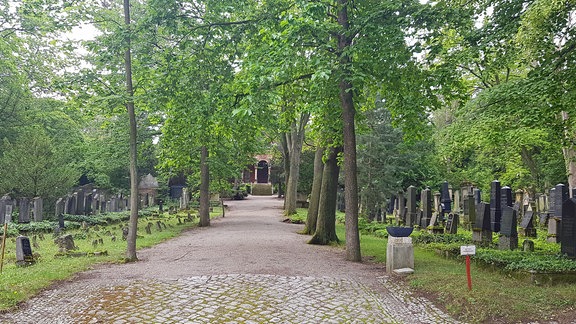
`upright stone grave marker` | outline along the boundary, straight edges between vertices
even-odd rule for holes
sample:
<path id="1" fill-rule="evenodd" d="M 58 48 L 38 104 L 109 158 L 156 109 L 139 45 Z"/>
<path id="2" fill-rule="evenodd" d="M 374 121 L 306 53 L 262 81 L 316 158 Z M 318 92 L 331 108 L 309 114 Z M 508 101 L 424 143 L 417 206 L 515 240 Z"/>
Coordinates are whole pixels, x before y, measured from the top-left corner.
<path id="1" fill-rule="evenodd" d="M 563 209 L 561 233 L 561 253 L 565 254 L 571 258 L 576 258 L 576 198 L 571 198 L 563 202 Z"/>
<path id="2" fill-rule="evenodd" d="M 43 199 L 40 197 L 36 197 L 34 198 L 33 199 L 33 209 L 34 221 L 37 222 L 42 222 L 43 220 Z"/>
<path id="3" fill-rule="evenodd" d="M 76 195 L 77 204 L 76 207 L 76 215 L 84 215 L 85 213 L 85 195 L 83 190 L 81 189 L 80 189 L 75 193 Z"/>
<path id="4" fill-rule="evenodd" d="M 454 193 L 454 202 L 453 206 L 452 211 L 456 213 L 460 213 L 461 212 L 460 191 L 458 190 L 457 189 Z"/>
<path id="5" fill-rule="evenodd" d="M 482 202 L 481 199 L 481 190 L 476 188 L 473 189 L 473 194 L 475 202 L 475 205 L 480 204 Z"/>
<path id="6" fill-rule="evenodd" d="M 509 206 L 504 206 L 502 210 L 501 228 L 499 238 L 499 250 L 514 250 L 518 248 L 517 218 L 516 210 Z"/>
<path id="7" fill-rule="evenodd" d="M 506 186 L 501 188 L 501 208 L 506 207 L 504 206 L 512 207 L 514 204 L 514 202 L 512 198 L 512 190 L 510 187 Z"/>
<path id="8" fill-rule="evenodd" d="M 72 206 L 72 197 L 68 195 L 67 195 L 65 199 L 64 208 L 64 214 L 70 214 Z"/>
<path id="9" fill-rule="evenodd" d="M 92 193 L 87 193 L 84 197 L 84 214 L 89 215 L 91 215 L 93 210 L 92 207 L 93 197 Z"/>
<path id="10" fill-rule="evenodd" d="M 443 221 L 445 220 L 444 215 L 450 213 L 452 210 L 452 204 L 451 206 L 452 201 L 448 182 L 444 181 L 442 184 L 441 189 L 441 207 L 440 220 Z"/>
<path id="11" fill-rule="evenodd" d="M 473 234 L 472 239 L 477 245 L 484 246 L 489 246 L 492 242 L 492 236 L 490 212 L 490 205 L 482 202 L 476 205 L 476 218 L 473 227 Z"/>
<path id="12" fill-rule="evenodd" d="M 523 232 L 522 234 L 526 237 L 537 237 L 537 232 L 535 227 L 534 226 L 534 213 L 530 204 L 528 207 L 522 218 L 520 226 L 521 227 Z"/>
<path id="13" fill-rule="evenodd" d="M 442 210 L 441 203 L 441 196 L 440 192 L 435 192 L 434 195 L 434 210 L 436 214 L 440 214 Z"/>
<path id="14" fill-rule="evenodd" d="M 29 238 L 25 236 L 18 236 L 16 239 L 16 265 L 20 266 L 32 264 L 34 261 L 33 255 Z"/>
<path id="15" fill-rule="evenodd" d="M 6 195 L 1 198 L 0 199 L 0 224 L 4 224 L 7 206 L 10 206 L 10 210 L 12 207 L 11 208 L 12 201 L 9 196 Z"/>
<path id="16" fill-rule="evenodd" d="M 30 203 L 29 198 L 24 197 L 19 199 L 18 205 L 19 209 L 19 217 L 18 222 L 21 223 L 30 223 Z"/>
<path id="17" fill-rule="evenodd" d="M 399 191 L 398 196 L 398 200 L 399 202 L 398 207 L 399 205 L 398 212 L 399 212 L 397 221 L 402 224 L 405 224 L 406 216 L 406 200 L 403 193 Z"/>
<path id="18" fill-rule="evenodd" d="M 63 198 L 60 198 L 56 201 L 55 206 L 55 214 L 56 218 L 61 214 L 65 213 L 64 212 L 65 206 L 65 202 Z"/>
<path id="19" fill-rule="evenodd" d="M 490 214 L 491 228 L 492 232 L 500 232 L 501 212 L 501 192 L 500 181 L 495 180 L 491 183 L 490 204 Z"/>
<path id="20" fill-rule="evenodd" d="M 78 193 L 76 192 L 72 194 L 71 201 L 71 205 L 69 209 L 69 212 L 74 215 L 77 215 L 78 196 Z"/>
<path id="21" fill-rule="evenodd" d="M 407 209 L 405 225 L 408 226 L 412 227 L 416 222 L 417 214 L 416 193 L 417 189 L 413 186 L 409 186 L 407 190 Z"/>
<path id="22" fill-rule="evenodd" d="M 563 209 L 563 202 L 568 199 L 568 189 L 562 184 L 558 184 L 556 187 L 550 190 L 551 196 L 551 208 L 553 208 L 553 215 L 549 218 L 548 223 L 548 231 L 547 240 L 548 242 L 559 243 L 561 242 L 562 215 L 564 214 Z"/>
<path id="23" fill-rule="evenodd" d="M 425 228 L 429 226 L 432 216 L 432 199 L 431 190 L 428 188 L 424 189 L 426 190 L 422 190 L 421 194 L 422 214 L 421 222 L 420 224 L 421 228 Z"/>
<path id="24" fill-rule="evenodd" d="M 468 213 L 466 222 L 468 229 L 470 229 L 471 230 L 476 220 L 476 212 L 475 199 L 473 195 L 468 195 L 467 198 L 467 203 L 469 207 L 468 209 Z"/>
<path id="25" fill-rule="evenodd" d="M 457 232 L 459 220 L 459 215 L 454 213 L 450 213 L 448 216 L 446 223 L 445 232 L 447 234 L 456 234 Z"/>

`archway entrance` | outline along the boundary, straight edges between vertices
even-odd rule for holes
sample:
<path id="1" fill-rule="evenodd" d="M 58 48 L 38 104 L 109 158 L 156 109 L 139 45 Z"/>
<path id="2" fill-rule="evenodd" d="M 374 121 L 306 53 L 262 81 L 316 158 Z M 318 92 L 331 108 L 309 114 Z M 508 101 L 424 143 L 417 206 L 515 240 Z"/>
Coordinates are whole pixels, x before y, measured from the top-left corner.
<path id="1" fill-rule="evenodd" d="M 257 183 L 268 183 L 269 181 L 269 166 L 267 161 L 263 160 L 262 160 L 258 162 L 257 171 Z"/>

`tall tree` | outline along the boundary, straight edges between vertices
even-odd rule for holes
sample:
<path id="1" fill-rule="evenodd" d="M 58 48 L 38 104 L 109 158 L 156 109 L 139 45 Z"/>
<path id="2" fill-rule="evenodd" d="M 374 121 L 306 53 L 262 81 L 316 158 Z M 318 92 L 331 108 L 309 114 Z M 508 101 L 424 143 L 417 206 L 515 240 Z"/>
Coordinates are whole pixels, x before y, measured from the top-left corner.
<path id="1" fill-rule="evenodd" d="M 129 118 L 130 140 L 130 203 L 131 207 L 128 236 L 127 237 L 127 247 L 126 256 L 129 261 L 137 260 L 136 247 L 136 243 L 138 223 L 138 187 L 137 164 L 137 126 L 136 122 L 134 101 L 133 99 L 134 93 L 132 81 L 131 40 L 131 35 L 130 0 L 124 0 L 124 14 L 126 31 L 125 32 L 125 66 L 126 88 L 127 100 L 125 104 Z"/>

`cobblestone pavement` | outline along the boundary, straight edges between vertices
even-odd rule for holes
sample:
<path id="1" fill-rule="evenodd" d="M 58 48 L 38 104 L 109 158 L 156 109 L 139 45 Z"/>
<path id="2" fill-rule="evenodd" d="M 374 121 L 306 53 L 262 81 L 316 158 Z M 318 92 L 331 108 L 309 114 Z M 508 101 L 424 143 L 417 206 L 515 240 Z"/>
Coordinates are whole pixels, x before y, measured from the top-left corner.
<path id="1" fill-rule="evenodd" d="M 211 228 L 189 231 L 179 238 L 139 252 L 140 262 L 124 265 L 103 266 L 81 274 L 76 279 L 45 291 L 13 312 L 0 315 L 0 322 L 5 323 L 280 323 L 456 323 L 426 299 L 413 297 L 406 288 L 386 276 L 382 265 L 361 264 L 343 261 L 343 254 L 336 248 L 312 246 L 305 244 L 306 237 L 295 233 L 302 227 L 280 223 L 279 201 L 267 197 L 251 197 L 250 201 L 230 202 L 231 209 L 226 218 L 213 221 Z"/>

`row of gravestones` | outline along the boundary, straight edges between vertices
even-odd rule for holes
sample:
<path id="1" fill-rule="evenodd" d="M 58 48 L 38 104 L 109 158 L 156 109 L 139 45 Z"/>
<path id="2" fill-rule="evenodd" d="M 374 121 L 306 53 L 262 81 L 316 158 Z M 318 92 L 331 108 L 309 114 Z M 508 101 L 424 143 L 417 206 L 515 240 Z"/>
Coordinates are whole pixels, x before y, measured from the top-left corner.
<path id="1" fill-rule="evenodd" d="M 118 212 L 130 209 L 129 202 L 130 202 L 129 198 L 125 198 L 121 195 L 113 196 L 109 199 L 107 199 L 106 195 L 95 189 L 90 192 L 85 192 L 81 189 L 71 194 L 57 200 L 55 208 L 55 215 L 57 216 L 61 214 L 82 215 L 88 215 L 92 214 L 96 215 L 101 213 L 112 212 Z"/>
<path id="2" fill-rule="evenodd" d="M 43 202 L 42 198 L 38 197 L 32 199 L 26 198 L 12 199 L 10 196 L 6 195 L 0 198 L 0 224 L 8 223 L 12 221 L 12 212 L 18 210 L 18 223 L 28 223 L 32 220 L 40 223 L 43 219 Z"/>
<path id="3" fill-rule="evenodd" d="M 536 231 L 534 226 L 537 215 L 541 224 L 548 224 L 548 241 L 561 243 L 561 252 L 572 258 L 576 257 L 576 198 L 569 199 L 568 190 L 565 186 L 561 184 L 550 190 L 550 199 L 539 197 L 540 202 L 539 215 L 535 214 L 533 210 L 533 204 L 524 204 L 522 195 L 517 192 L 515 201 L 510 187 L 501 187 L 499 180 L 491 182 L 490 203 L 482 203 L 480 190 L 473 188 L 468 188 L 463 196 L 462 209 L 460 207 L 460 196 L 458 190 L 453 196 L 447 182 L 443 182 L 440 193 L 435 193 L 433 199 L 431 189 L 423 189 L 420 194 L 420 208 L 417 207 L 417 189 L 411 185 L 406 192 L 406 198 L 403 192 L 389 201 L 389 209 L 399 222 L 409 226 L 417 225 L 422 228 L 426 228 L 435 233 L 441 232 L 456 233 L 460 218 L 458 213 L 462 211 L 464 215 L 464 223 L 469 224 L 473 231 L 473 241 L 480 245 L 487 245 L 492 243 L 492 233 L 499 233 L 499 249 L 518 249 L 518 224 L 526 237 L 536 237 Z M 452 209 L 452 202 L 454 202 L 456 213 Z M 548 202 L 547 208 L 543 202 Z"/>

